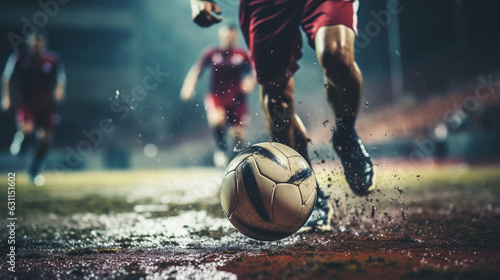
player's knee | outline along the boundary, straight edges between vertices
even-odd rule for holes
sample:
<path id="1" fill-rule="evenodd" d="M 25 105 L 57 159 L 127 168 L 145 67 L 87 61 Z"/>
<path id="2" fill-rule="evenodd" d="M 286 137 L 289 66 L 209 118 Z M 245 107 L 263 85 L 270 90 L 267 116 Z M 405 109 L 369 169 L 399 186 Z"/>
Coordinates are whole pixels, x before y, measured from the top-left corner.
<path id="1" fill-rule="evenodd" d="M 327 43 L 319 57 L 322 65 L 326 74 L 341 70 L 341 71 L 352 68 L 354 64 L 354 59 L 352 50 L 347 46 L 335 41 L 336 42 Z"/>
<path id="2" fill-rule="evenodd" d="M 44 142 L 50 143 L 49 142 L 51 141 L 52 137 L 52 133 L 44 129 L 41 129 L 37 131 L 36 136 L 39 139 Z"/>
<path id="3" fill-rule="evenodd" d="M 288 81 L 276 80 L 262 85 L 262 88 L 260 97 L 260 101 L 261 105 L 264 110 L 269 110 L 275 108 L 283 109 L 286 110 L 291 108 L 294 101 L 294 97 L 286 92 Z"/>
<path id="4" fill-rule="evenodd" d="M 222 127 L 224 126 L 226 122 L 225 118 L 225 114 L 220 112 L 212 113 L 211 112 L 208 116 L 208 123 L 210 127 Z"/>
<path id="5" fill-rule="evenodd" d="M 32 135 L 34 132 L 34 125 L 28 123 L 23 125 L 22 125 L 20 129 L 23 134 L 26 135 Z"/>
<path id="6" fill-rule="evenodd" d="M 214 128 L 217 127 L 223 127 L 225 124 L 225 120 L 222 118 L 211 118 L 213 119 L 209 119 L 209 126 Z"/>
<path id="7" fill-rule="evenodd" d="M 260 100 L 261 106 L 264 112 L 268 118 L 278 117 L 281 119 L 291 119 L 292 114 L 287 112 L 291 112 L 292 108 L 293 101 L 293 97 L 286 97 L 282 95 L 274 96 L 262 94 Z"/>

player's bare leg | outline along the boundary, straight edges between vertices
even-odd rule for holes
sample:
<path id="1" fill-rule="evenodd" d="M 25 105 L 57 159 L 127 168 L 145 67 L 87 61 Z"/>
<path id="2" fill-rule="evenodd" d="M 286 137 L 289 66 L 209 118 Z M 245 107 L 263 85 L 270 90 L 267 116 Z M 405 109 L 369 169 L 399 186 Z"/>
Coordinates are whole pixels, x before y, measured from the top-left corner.
<path id="1" fill-rule="evenodd" d="M 214 153 L 214 164 L 218 167 L 225 167 L 228 161 L 227 152 L 227 144 L 225 135 L 226 133 L 226 111 L 222 108 L 212 108 L 207 110 L 207 116 L 209 127 L 213 131 L 215 139 L 216 145 L 216 150 Z"/>
<path id="2" fill-rule="evenodd" d="M 18 130 L 15 134 L 13 138 L 13 140 L 10 146 L 10 151 L 11 155 L 16 156 L 20 155 L 25 149 L 28 143 L 33 138 L 34 130 L 34 124 L 31 122 L 26 122 L 24 123 L 18 124 Z"/>
<path id="3" fill-rule="evenodd" d="M 309 141 L 304 125 L 294 110 L 294 82 L 293 78 L 284 77 L 271 83 L 261 85 L 261 103 L 265 116 L 270 135 L 272 140 L 292 147 L 297 151 L 310 163 L 307 150 L 307 145 Z M 317 188 L 318 198 L 314 209 L 305 225 L 301 228 L 301 232 L 317 229 L 322 230 L 331 230 L 331 222 L 333 214 L 333 209 L 329 203 L 324 193 L 318 186 Z"/>
<path id="4" fill-rule="evenodd" d="M 52 133 L 49 132 L 43 129 L 39 129 L 36 134 L 37 141 L 35 147 L 35 154 L 33 159 L 30 164 L 28 172 L 32 180 L 36 185 L 40 186 L 44 184 L 45 179 L 39 174 L 45 158 L 47 154 L 50 147 L 52 137 Z"/>
<path id="5" fill-rule="evenodd" d="M 372 191 L 375 186 L 374 182 L 373 165 L 370 158 L 356 132 L 354 127 L 359 107 L 362 87 L 362 75 L 354 59 L 354 52 L 355 34 L 353 30 L 343 25 L 323 26 L 317 32 L 315 38 L 316 54 L 325 74 L 327 98 L 334 110 L 336 117 L 336 127 L 333 139 L 334 148 L 339 156 L 344 167 L 346 178 L 352 190 L 357 194 L 364 195 Z"/>
<path id="6" fill-rule="evenodd" d="M 333 108 L 339 123 L 342 124 L 342 118 L 355 118 L 359 108 L 361 94 L 362 80 L 362 76 L 358 66 L 354 60 L 354 49 L 355 33 L 351 29 L 341 25 L 321 27 L 315 36 L 316 51 L 319 61 L 324 71 L 326 80 L 327 98 Z"/>
<path id="7" fill-rule="evenodd" d="M 295 144 L 295 148 L 310 164 L 310 159 L 309 159 L 307 147 L 310 140 L 307 134 L 306 128 L 305 127 L 302 121 L 295 112 L 293 120 L 292 118 L 293 124 L 293 134 L 294 132 L 293 139 Z"/>
<path id="8" fill-rule="evenodd" d="M 272 141 L 278 142 L 290 146 L 300 153 L 309 162 L 307 150 L 308 137 L 304 126 L 294 109 L 294 78 L 286 75 L 274 81 L 260 85 L 260 101 L 266 120 L 267 127 Z"/>

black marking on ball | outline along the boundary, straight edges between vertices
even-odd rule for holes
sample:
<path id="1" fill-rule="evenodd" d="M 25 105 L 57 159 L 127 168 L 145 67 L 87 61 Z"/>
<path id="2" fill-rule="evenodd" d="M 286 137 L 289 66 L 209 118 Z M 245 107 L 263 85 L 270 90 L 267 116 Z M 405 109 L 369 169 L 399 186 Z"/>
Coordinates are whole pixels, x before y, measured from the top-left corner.
<path id="1" fill-rule="evenodd" d="M 281 161 L 274 153 L 263 147 L 259 146 L 252 146 L 247 148 L 241 152 L 241 155 L 246 154 L 255 154 L 260 155 L 268 159 L 282 167 L 282 168 L 287 169 L 287 164 Z"/>
<path id="2" fill-rule="evenodd" d="M 287 182 L 288 183 L 299 183 L 303 181 L 312 175 L 312 170 L 309 168 L 305 168 L 307 169 L 303 169 L 291 176 Z"/>
<path id="3" fill-rule="evenodd" d="M 288 232 L 278 231 L 268 230 L 252 226 L 244 222 L 237 216 L 232 215 L 231 218 L 232 219 L 241 225 L 249 231 L 249 232 L 257 234 L 263 237 L 265 237 L 271 240 L 276 240 L 284 238 L 294 233 Z M 250 236 L 250 237 L 255 238 L 255 237 Z M 247 235 L 246 233 L 243 234 Z"/>
<path id="4" fill-rule="evenodd" d="M 265 221 L 270 222 L 271 220 L 268 214 L 265 209 L 259 187 L 254 175 L 253 169 L 249 162 L 246 159 L 241 165 L 241 170 L 244 186 L 247 193 L 253 206 L 261 218 Z"/>

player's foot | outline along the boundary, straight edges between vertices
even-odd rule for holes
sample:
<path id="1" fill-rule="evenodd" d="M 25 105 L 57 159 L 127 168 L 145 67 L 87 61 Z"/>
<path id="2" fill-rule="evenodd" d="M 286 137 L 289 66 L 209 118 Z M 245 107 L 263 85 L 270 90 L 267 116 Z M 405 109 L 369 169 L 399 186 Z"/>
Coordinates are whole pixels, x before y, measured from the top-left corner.
<path id="1" fill-rule="evenodd" d="M 232 150 L 229 154 L 228 162 L 229 162 L 237 156 L 241 151 L 245 149 L 245 147 L 242 141 L 236 140 L 234 146 Z"/>
<path id="2" fill-rule="evenodd" d="M 35 175 L 37 176 L 31 178 L 32 183 L 37 186 L 40 187 L 44 185 L 45 183 L 45 177 L 43 175 L 39 174 Z"/>
<path id="3" fill-rule="evenodd" d="M 332 224 L 331 226 L 333 215 L 333 206 L 327 198 L 323 191 L 317 186 L 317 198 L 315 206 L 309 218 L 304 225 L 298 232 L 305 232 L 313 230 L 328 231 L 332 230 Z"/>
<path id="4" fill-rule="evenodd" d="M 228 158 L 225 152 L 221 150 L 215 150 L 213 158 L 215 166 L 219 168 L 224 168 L 227 166 L 228 162 Z"/>
<path id="5" fill-rule="evenodd" d="M 45 183 L 45 178 L 44 176 L 40 174 L 40 172 L 42 165 L 42 160 L 40 160 L 34 159 L 31 163 L 29 167 L 28 172 L 31 182 L 37 186 L 43 186 Z"/>
<path id="6" fill-rule="evenodd" d="M 349 133 L 344 132 L 342 133 L 335 132 L 333 136 L 333 147 L 339 157 L 344 168 L 345 176 L 348 183 L 353 192 L 359 195 L 367 195 L 375 189 L 375 181 L 373 164 L 370 157 L 356 132 L 354 130 Z"/>
<path id="7" fill-rule="evenodd" d="M 15 133 L 13 140 L 10 146 L 10 152 L 12 156 L 17 156 L 20 154 L 22 147 L 22 146 L 24 139 L 25 138 L 23 133 L 18 131 L 18 132 Z"/>

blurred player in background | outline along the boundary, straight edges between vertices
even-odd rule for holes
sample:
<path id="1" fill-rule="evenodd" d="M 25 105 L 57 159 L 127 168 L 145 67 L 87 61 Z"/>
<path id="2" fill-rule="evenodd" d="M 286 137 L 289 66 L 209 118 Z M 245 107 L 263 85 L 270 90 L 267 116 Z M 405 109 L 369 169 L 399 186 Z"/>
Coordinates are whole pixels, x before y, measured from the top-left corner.
<path id="1" fill-rule="evenodd" d="M 27 36 L 26 50 L 13 53 L 8 59 L 3 72 L 2 81 L 3 86 L 2 103 L 3 111 L 15 107 L 17 131 L 10 147 L 10 152 L 14 157 L 20 154 L 32 140 L 36 140 L 35 145 L 35 154 L 29 165 L 28 172 L 31 179 L 36 185 L 43 185 L 45 178 L 39 174 L 50 145 L 56 120 L 55 115 L 55 103 L 63 99 L 66 81 L 64 66 L 63 62 L 57 53 L 47 50 L 48 37 L 45 31 L 40 30 Z"/>
<path id="2" fill-rule="evenodd" d="M 307 145 L 309 140 L 305 129 L 294 109 L 294 73 L 298 68 L 297 62 L 301 56 L 301 41 L 300 26 L 305 31 L 310 46 L 314 48 L 324 72 L 327 98 L 336 116 L 336 127 L 333 136 L 333 148 L 339 156 L 344 169 L 346 178 L 351 188 L 356 194 L 365 195 L 374 189 L 374 175 L 372 162 L 355 130 L 355 123 L 360 103 L 362 84 L 362 75 L 354 59 L 354 46 L 357 29 L 357 18 L 358 0 L 331 1 L 327 0 L 286 0 L 282 1 L 264 0 L 240 0 L 240 24 L 250 51 L 251 58 L 255 66 L 260 87 L 261 102 L 267 121 L 271 140 L 291 146 L 308 160 Z M 221 21 L 221 8 L 213 1 L 191 0 L 192 17 L 197 24 L 205 27 Z M 331 229 L 332 207 L 318 186 L 318 202 L 306 226 L 312 228 Z"/>
<path id="3" fill-rule="evenodd" d="M 211 83 L 209 92 L 206 94 L 204 102 L 207 115 L 208 123 L 213 131 L 217 148 L 214 154 L 214 162 L 217 167 L 225 167 L 228 162 L 228 156 L 232 156 L 243 148 L 245 133 L 245 127 L 248 118 L 247 109 L 247 99 L 246 95 L 253 89 L 256 83 L 249 58 L 246 51 L 240 48 L 235 45 L 238 37 L 237 25 L 223 25 L 218 29 L 220 43 L 218 47 L 210 48 L 204 52 L 199 60 L 191 68 L 186 77 L 181 90 L 181 98 L 184 100 L 189 100 L 193 98 L 195 94 L 195 87 L 199 77 L 203 70 L 209 68 L 211 73 Z M 234 147 L 228 152 L 226 136 L 226 128 L 230 126 L 230 132 L 234 142 Z"/>

